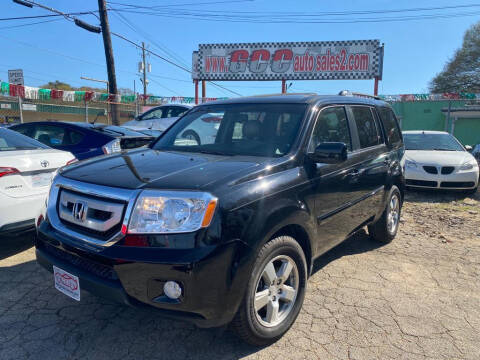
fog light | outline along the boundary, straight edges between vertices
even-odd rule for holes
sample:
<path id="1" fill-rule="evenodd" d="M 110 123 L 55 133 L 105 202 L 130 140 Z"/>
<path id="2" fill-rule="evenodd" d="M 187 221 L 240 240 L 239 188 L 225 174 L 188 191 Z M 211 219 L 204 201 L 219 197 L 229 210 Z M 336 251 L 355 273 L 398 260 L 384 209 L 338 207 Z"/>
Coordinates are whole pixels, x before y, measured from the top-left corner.
<path id="1" fill-rule="evenodd" d="M 177 282 L 173 281 L 167 281 L 164 285 L 164 292 L 167 297 L 173 299 L 177 299 L 181 296 L 182 292 L 182 290 L 180 286 Z"/>

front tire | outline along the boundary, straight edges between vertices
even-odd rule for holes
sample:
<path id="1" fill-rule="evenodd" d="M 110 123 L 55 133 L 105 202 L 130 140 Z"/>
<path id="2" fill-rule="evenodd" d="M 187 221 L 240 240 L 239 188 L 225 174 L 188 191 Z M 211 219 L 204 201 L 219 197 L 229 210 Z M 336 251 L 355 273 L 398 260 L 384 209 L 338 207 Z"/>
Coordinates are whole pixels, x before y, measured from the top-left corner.
<path id="1" fill-rule="evenodd" d="M 305 256 L 302 249 L 296 240 L 289 236 L 280 236 L 266 243 L 259 252 L 243 299 L 238 311 L 233 320 L 231 326 L 241 339 L 250 344 L 257 346 L 262 346 L 270 344 L 276 341 L 286 333 L 296 320 L 302 306 L 306 290 L 307 268 Z"/>
<path id="2" fill-rule="evenodd" d="M 400 191 L 397 186 L 393 185 L 389 193 L 386 209 L 384 211 L 381 217 L 373 224 L 368 226 L 368 230 L 370 235 L 374 240 L 385 243 L 391 242 L 395 237 L 397 233 L 399 225 L 402 205 L 402 199 Z"/>

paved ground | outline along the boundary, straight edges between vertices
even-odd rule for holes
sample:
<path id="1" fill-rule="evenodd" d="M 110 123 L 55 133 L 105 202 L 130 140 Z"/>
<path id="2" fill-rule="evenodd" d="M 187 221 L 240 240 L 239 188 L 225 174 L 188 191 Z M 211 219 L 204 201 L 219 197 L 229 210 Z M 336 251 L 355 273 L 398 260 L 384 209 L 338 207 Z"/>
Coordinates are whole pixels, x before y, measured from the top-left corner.
<path id="1" fill-rule="evenodd" d="M 0 247 L 0 359 L 237 359 L 409 359 L 480 359 L 480 193 L 470 198 L 446 194 L 426 193 L 410 193 L 404 211 L 400 232 L 394 242 L 382 247 L 368 239 L 364 232 L 348 240 L 318 260 L 315 265 L 316 272 L 309 281 L 305 304 L 297 322 L 285 337 L 270 347 L 256 348 L 242 344 L 226 329 L 200 330 L 188 324 L 162 319 L 152 311 L 139 311 L 116 305 L 83 292 L 81 304 L 64 296 L 54 290 L 52 276 L 35 264 L 30 238 L 2 239 Z"/>

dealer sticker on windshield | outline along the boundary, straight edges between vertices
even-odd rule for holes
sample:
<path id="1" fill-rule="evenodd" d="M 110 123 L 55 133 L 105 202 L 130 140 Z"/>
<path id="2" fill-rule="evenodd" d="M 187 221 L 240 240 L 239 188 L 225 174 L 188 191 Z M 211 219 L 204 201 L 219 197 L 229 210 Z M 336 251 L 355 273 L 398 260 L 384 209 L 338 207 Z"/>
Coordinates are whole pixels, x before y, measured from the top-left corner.
<path id="1" fill-rule="evenodd" d="M 66 295 L 80 302 L 80 285 L 78 277 L 63 270 L 53 265 L 54 274 L 54 278 L 55 288 Z"/>

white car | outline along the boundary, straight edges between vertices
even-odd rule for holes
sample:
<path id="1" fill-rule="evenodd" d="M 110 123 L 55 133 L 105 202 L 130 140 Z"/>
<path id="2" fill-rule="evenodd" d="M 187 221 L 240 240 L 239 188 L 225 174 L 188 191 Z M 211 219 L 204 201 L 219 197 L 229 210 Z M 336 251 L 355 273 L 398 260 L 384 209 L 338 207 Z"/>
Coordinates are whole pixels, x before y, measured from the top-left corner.
<path id="1" fill-rule="evenodd" d="M 446 132 L 434 131 L 404 131 L 403 135 L 405 147 L 405 173 L 406 185 L 410 187 L 424 188 L 447 189 L 464 190 L 469 193 L 473 193 L 477 190 L 479 178 L 479 167 L 476 160 L 462 145 L 454 136 Z"/>
<path id="2" fill-rule="evenodd" d="M 0 128 L 0 237 L 9 234 L 13 234 L 34 228 L 36 220 L 45 204 L 52 179 L 59 168 L 77 160 L 71 153 L 53 149 L 35 140 L 8 129 Z"/>
<path id="3" fill-rule="evenodd" d="M 145 112 L 134 119 L 121 125 L 133 130 L 142 129 L 164 131 L 174 123 L 182 115 L 192 108 L 190 105 L 162 105 L 153 108 Z"/>

